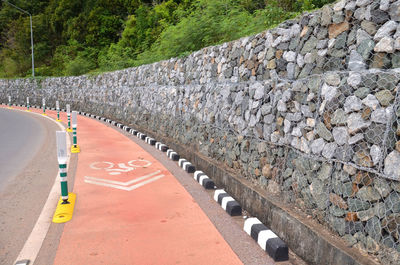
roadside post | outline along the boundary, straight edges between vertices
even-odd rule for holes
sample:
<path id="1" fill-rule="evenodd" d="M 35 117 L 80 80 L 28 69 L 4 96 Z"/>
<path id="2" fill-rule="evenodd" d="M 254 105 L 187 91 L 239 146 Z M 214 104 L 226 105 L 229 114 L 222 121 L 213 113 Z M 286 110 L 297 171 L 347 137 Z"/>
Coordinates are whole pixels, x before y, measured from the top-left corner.
<path id="1" fill-rule="evenodd" d="M 80 148 L 78 144 L 77 143 L 77 111 L 72 111 L 72 118 L 73 136 L 73 145 L 71 147 L 71 153 L 78 153 L 80 152 Z"/>
<path id="2" fill-rule="evenodd" d="M 56 131 L 57 153 L 57 157 L 59 166 L 59 170 L 61 189 L 61 196 L 56 209 L 55 213 L 53 217 L 53 223 L 63 223 L 68 221 L 72 219 L 73 212 L 76 199 L 76 194 L 68 192 L 67 171 L 68 152 L 67 149 L 67 136 L 66 132 L 62 131 Z"/>
<path id="3" fill-rule="evenodd" d="M 45 98 L 43 98 L 42 101 L 43 109 L 43 113 L 41 114 L 46 116 L 48 114 L 45 113 L 46 105 Z"/>
<path id="4" fill-rule="evenodd" d="M 71 132 L 73 131 L 71 127 L 71 115 L 70 106 L 68 103 L 66 106 L 67 110 L 68 124 L 68 128 L 66 130 L 67 132 Z"/>
<path id="5" fill-rule="evenodd" d="M 68 199 L 68 194 L 67 173 L 67 164 L 68 154 L 67 150 L 66 137 L 67 137 L 66 132 L 61 131 L 57 131 L 56 133 L 57 149 L 57 156 L 59 165 L 59 169 L 61 188 L 61 197 L 63 201 L 62 205 L 63 204 L 69 204 Z"/>
<path id="6" fill-rule="evenodd" d="M 55 121 L 61 122 L 60 117 L 60 113 L 59 115 L 60 110 L 59 101 L 56 101 L 57 116 L 57 120 Z"/>
<path id="7" fill-rule="evenodd" d="M 11 105 L 11 96 L 8 96 L 8 102 L 9 100 L 8 108 L 11 109 L 12 108 Z"/>
<path id="8" fill-rule="evenodd" d="M 30 112 L 29 107 L 30 109 L 29 102 L 29 97 L 27 97 L 27 110 L 26 111 Z"/>

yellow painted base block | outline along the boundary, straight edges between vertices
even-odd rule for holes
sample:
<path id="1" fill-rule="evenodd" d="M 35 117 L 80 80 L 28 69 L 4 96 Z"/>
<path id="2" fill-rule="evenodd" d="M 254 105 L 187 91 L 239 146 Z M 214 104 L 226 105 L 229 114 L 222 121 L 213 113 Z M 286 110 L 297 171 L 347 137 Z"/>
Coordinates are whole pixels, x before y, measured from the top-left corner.
<path id="1" fill-rule="evenodd" d="M 79 153 L 80 151 L 80 149 L 79 145 L 74 146 L 73 144 L 71 147 L 71 153 Z"/>
<path id="2" fill-rule="evenodd" d="M 47 116 L 47 114 L 43 113 L 40 115 Z"/>
<path id="3" fill-rule="evenodd" d="M 66 131 L 69 132 L 73 132 L 73 129 L 67 128 Z"/>
<path id="4" fill-rule="evenodd" d="M 12 109 L 12 107 L 8 107 L 8 109 Z"/>
<path id="5" fill-rule="evenodd" d="M 62 122 L 62 120 L 60 119 L 56 119 L 57 122 Z"/>
<path id="6" fill-rule="evenodd" d="M 53 217 L 53 222 L 56 223 L 64 223 L 72 219 L 75 204 L 76 198 L 76 194 L 74 193 L 68 193 L 68 198 L 69 204 L 62 204 L 63 201 L 61 197 L 57 205 L 57 207 Z"/>
<path id="7" fill-rule="evenodd" d="M 31 112 L 31 110 L 26 110 L 27 112 Z"/>

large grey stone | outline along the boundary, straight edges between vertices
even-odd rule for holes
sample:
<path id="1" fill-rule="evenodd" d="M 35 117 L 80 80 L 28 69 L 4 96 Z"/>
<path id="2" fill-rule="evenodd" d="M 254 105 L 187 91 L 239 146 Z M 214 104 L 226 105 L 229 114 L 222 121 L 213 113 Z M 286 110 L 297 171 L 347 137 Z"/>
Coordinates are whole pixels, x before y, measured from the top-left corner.
<path id="1" fill-rule="evenodd" d="M 361 130 L 367 128 L 369 125 L 370 127 L 371 122 L 368 122 L 363 119 L 360 113 L 352 113 L 348 116 L 347 123 L 347 124 L 349 131 L 350 134 L 354 134 Z"/>
<path id="2" fill-rule="evenodd" d="M 345 125 L 347 121 L 347 115 L 343 109 L 339 108 L 338 109 L 337 108 L 333 114 L 331 121 L 331 124 L 336 125 Z"/>
<path id="3" fill-rule="evenodd" d="M 350 96 L 346 98 L 344 105 L 344 109 L 346 113 L 348 113 L 354 111 L 358 111 L 362 109 L 362 102 L 358 97 L 354 96 Z"/>
<path id="4" fill-rule="evenodd" d="M 364 70 L 366 69 L 366 65 L 362 56 L 354 50 L 353 49 L 350 53 L 350 57 L 349 61 L 348 66 L 351 71 L 357 71 Z"/>
<path id="5" fill-rule="evenodd" d="M 390 115 L 390 111 L 387 109 L 383 108 L 379 108 L 379 109 L 374 110 L 371 115 L 371 121 L 378 123 L 386 124 Z"/>
<path id="6" fill-rule="evenodd" d="M 260 83 L 256 83 L 252 85 L 249 87 L 255 90 L 254 96 L 254 99 L 257 100 L 262 99 L 264 96 L 264 86 Z"/>
<path id="7" fill-rule="evenodd" d="M 396 29 L 398 24 L 394 21 L 390 20 L 392 21 L 387 21 L 384 25 L 379 28 L 377 32 L 374 36 L 374 40 L 377 41 L 378 41 L 385 37 L 389 36 L 393 35 L 392 34 Z"/>
<path id="8" fill-rule="evenodd" d="M 377 201 L 382 198 L 381 197 L 379 193 L 375 188 L 368 186 L 363 186 L 357 193 L 357 197 L 365 201 L 373 202 L 376 201 Z"/>
<path id="9" fill-rule="evenodd" d="M 375 96 L 379 102 L 382 106 L 387 106 L 393 102 L 394 97 L 390 91 L 386 89 L 384 90 L 382 90 L 376 93 L 375 92 Z"/>
<path id="10" fill-rule="evenodd" d="M 333 140 L 333 138 L 332 134 L 321 121 L 317 125 L 316 130 L 317 134 L 321 137 L 327 141 L 329 141 Z"/>
<path id="11" fill-rule="evenodd" d="M 356 72 L 350 72 L 348 77 L 347 79 L 347 83 L 351 86 L 355 88 L 357 88 L 360 84 L 362 80 L 361 74 Z"/>
<path id="12" fill-rule="evenodd" d="M 325 143 L 324 139 L 320 138 L 319 138 L 315 140 L 310 144 L 312 145 L 310 145 L 312 153 L 316 154 L 320 154 L 324 148 L 325 144 Z"/>
<path id="13" fill-rule="evenodd" d="M 400 211 L 400 196 L 398 192 L 394 191 L 390 193 L 390 194 L 384 201 L 386 209 L 389 210 L 394 213 L 399 213 Z"/>
<path id="14" fill-rule="evenodd" d="M 390 37 L 386 36 L 385 36 L 375 45 L 374 50 L 376 52 L 393 53 L 394 51 L 394 39 Z"/>
<path id="15" fill-rule="evenodd" d="M 371 203 L 369 202 L 364 201 L 356 198 L 349 198 L 347 202 L 349 207 L 349 211 L 356 212 L 369 209 L 371 207 Z"/>
<path id="16" fill-rule="evenodd" d="M 334 127 L 332 131 L 332 134 L 336 143 L 339 145 L 342 145 L 347 143 L 349 138 L 348 132 L 346 127 Z"/>
<path id="17" fill-rule="evenodd" d="M 364 60 L 368 60 L 372 54 L 372 52 L 374 49 L 375 45 L 374 41 L 370 39 L 368 39 L 361 41 L 361 42 L 357 48 L 357 52 L 361 55 Z"/>
<path id="18" fill-rule="evenodd" d="M 374 165 L 376 165 L 381 161 L 382 157 L 382 152 L 380 147 L 376 145 L 372 145 L 374 146 L 371 146 L 370 151 L 370 155 L 372 159 Z"/>
<path id="19" fill-rule="evenodd" d="M 363 104 L 367 106 L 373 110 L 376 110 L 379 105 L 379 102 L 374 95 L 368 94 L 362 101 Z"/>
<path id="20" fill-rule="evenodd" d="M 387 177 L 393 179 L 400 180 L 400 153 L 397 151 L 395 150 L 391 152 L 385 159 L 384 166 L 385 164 L 384 172 Z"/>
<path id="21" fill-rule="evenodd" d="M 331 143 L 327 143 L 324 147 L 322 152 L 322 156 L 328 159 L 334 158 L 333 157 L 334 155 L 338 146 L 337 145 L 336 143 L 332 142 Z"/>

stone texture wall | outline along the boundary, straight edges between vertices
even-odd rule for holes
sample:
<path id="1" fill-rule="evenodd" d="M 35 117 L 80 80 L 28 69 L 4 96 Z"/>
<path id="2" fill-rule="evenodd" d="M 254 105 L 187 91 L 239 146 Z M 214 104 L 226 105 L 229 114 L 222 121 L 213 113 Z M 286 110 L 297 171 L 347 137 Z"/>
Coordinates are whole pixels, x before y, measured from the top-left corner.
<path id="1" fill-rule="evenodd" d="M 171 138 L 193 150 L 218 161 L 248 179 L 319 221 L 341 236 L 351 246 L 377 256 L 384 264 L 399 263 L 400 241 L 400 135 L 400 97 L 399 92 L 400 68 L 400 1 L 384 0 L 343 0 L 335 4 L 286 22 L 269 31 L 217 46 L 205 48 L 186 57 L 94 76 L 67 77 L 40 79 L 0 80 L 0 100 L 5 103 L 9 94 L 18 104 L 23 104 L 28 95 L 32 104 L 40 104 L 43 96 L 50 106 L 58 99 L 63 104 L 70 103 L 74 109 L 101 115 L 128 123 L 137 124 L 159 135 Z"/>

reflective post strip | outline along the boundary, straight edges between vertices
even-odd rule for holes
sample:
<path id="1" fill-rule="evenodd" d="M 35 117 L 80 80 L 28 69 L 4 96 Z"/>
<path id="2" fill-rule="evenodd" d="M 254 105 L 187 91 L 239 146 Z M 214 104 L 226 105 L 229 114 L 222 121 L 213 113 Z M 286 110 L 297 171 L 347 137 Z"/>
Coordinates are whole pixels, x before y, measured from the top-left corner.
<path id="1" fill-rule="evenodd" d="M 63 202 L 63 204 L 68 204 L 68 191 L 67 174 L 67 165 L 65 164 L 59 164 L 60 180 L 61 178 L 60 184 L 61 182 L 61 195 Z"/>
<path id="2" fill-rule="evenodd" d="M 77 144 L 77 129 L 75 125 L 73 128 L 73 144 L 75 148 Z"/>
<path id="3" fill-rule="evenodd" d="M 71 129 L 71 122 L 70 117 L 70 113 L 67 113 L 68 121 L 68 129 Z"/>

